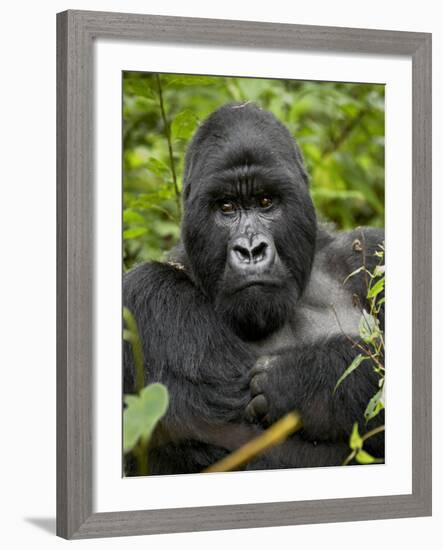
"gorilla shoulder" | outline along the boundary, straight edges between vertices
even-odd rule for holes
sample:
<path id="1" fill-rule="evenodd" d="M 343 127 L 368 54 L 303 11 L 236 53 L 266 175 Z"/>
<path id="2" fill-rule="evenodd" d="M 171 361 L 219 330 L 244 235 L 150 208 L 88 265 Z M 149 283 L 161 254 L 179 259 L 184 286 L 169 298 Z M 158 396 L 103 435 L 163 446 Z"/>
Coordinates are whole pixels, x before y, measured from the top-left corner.
<path id="1" fill-rule="evenodd" d="M 359 227 L 351 231 L 345 232 L 329 232 L 319 228 L 317 240 L 316 253 L 314 259 L 314 267 L 320 266 L 328 270 L 329 273 L 333 273 L 337 280 L 343 284 L 350 274 L 364 264 L 369 271 L 373 271 L 376 266 L 380 263 L 380 259 L 377 253 L 381 251 L 384 246 L 384 230 L 379 228 L 365 227 Z"/>
<path id="2" fill-rule="evenodd" d="M 168 293 L 178 285 L 181 291 L 185 291 L 188 287 L 190 290 L 193 286 L 188 276 L 178 263 L 172 261 L 169 263 L 164 263 L 153 261 L 149 261 L 139 265 L 124 274 L 123 279 L 123 300 L 125 304 L 129 302 L 137 305 L 138 301 L 145 301 L 152 295 L 156 295 L 163 292 Z"/>
<path id="3" fill-rule="evenodd" d="M 297 341 L 305 343 L 312 343 L 335 337 L 344 333 L 357 338 L 360 330 L 358 330 L 362 309 L 368 307 L 367 300 L 368 281 L 363 272 L 350 277 L 348 276 L 364 264 L 371 272 L 381 260 L 376 254 L 384 240 L 384 231 L 370 228 L 359 228 L 350 232 L 328 233 L 320 231 L 319 237 L 310 277 L 302 297 L 297 305 L 295 319 Z"/>

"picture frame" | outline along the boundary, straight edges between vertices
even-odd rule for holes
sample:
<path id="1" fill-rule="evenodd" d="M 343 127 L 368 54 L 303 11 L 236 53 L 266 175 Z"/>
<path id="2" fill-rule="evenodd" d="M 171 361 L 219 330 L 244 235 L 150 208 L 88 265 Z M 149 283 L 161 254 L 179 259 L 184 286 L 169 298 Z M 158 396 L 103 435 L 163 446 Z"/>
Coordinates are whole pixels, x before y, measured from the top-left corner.
<path id="1" fill-rule="evenodd" d="M 423 33 L 311 26 L 70 10 L 57 15 L 57 535 L 68 539 L 226 529 L 424 516 L 431 514 L 431 165 L 431 34 Z M 413 282 L 412 305 L 412 494 L 387 496 L 231 505 L 94 513 L 93 506 L 93 328 L 94 218 L 92 177 L 94 164 L 93 137 L 93 43 L 98 38 L 182 44 L 228 45 L 238 47 L 406 56 L 412 60 L 412 117 L 413 129 L 412 152 L 412 278 Z"/>

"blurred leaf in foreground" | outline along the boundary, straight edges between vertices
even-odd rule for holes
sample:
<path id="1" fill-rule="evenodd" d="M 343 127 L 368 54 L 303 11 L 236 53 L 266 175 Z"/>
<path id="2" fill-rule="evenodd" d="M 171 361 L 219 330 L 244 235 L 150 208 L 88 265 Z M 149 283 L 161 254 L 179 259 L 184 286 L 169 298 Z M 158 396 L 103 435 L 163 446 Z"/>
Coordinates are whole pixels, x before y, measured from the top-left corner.
<path id="1" fill-rule="evenodd" d="M 146 445 L 159 421 L 165 414 L 167 410 L 169 402 L 169 397 L 167 389 L 163 384 L 155 383 L 147 386 L 140 391 L 138 395 L 129 395 L 125 396 L 125 402 L 128 407 L 124 410 L 123 419 L 124 447 L 124 453 L 131 451 L 140 439 Z"/>

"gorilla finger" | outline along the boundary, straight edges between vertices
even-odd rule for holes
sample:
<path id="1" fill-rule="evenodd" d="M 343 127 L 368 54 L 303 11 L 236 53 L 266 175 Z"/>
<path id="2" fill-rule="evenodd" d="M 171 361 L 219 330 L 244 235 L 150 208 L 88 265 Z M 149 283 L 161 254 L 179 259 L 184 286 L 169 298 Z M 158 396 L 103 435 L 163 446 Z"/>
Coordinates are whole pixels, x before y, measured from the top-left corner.
<path id="1" fill-rule="evenodd" d="M 268 377 L 266 373 L 265 372 L 261 372 L 253 377 L 250 383 L 250 389 L 252 396 L 255 396 L 263 393 L 265 384 L 266 384 L 267 378 Z"/>
<path id="2" fill-rule="evenodd" d="M 256 375 L 264 372 L 270 368 L 271 368 L 274 363 L 275 363 L 276 359 L 275 357 L 268 356 L 264 356 L 259 359 L 251 370 L 250 374 L 252 377 Z"/>
<path id="3" fill-rule="evenodd" d="M 256 367 L 263 370 L 263 369 L 267 369 L 274 361 L 275 360 L 275 356 L 267 355 L 263 355 L 265 356 L 258 357 L 260 358 L 256 361 L 254 369 Z"/>
<path id="4" fill-rule="evenodd" d="M 266 397 L 263 395 L 259 395 L 254 397 L 246 408 L 246 412 L 250 417 L 260 419 L 267 414 L 268 410 L 268 403 Z"/>

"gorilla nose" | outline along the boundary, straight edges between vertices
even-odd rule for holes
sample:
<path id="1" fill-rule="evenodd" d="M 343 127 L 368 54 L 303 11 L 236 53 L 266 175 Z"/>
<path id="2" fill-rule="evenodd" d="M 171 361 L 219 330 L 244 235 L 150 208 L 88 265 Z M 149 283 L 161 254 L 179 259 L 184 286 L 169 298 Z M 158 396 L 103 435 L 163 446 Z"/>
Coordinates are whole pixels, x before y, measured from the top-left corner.
<path id="1" fill-rule="evenodd" d="M 233 251 L 237 259 L 240 263 L 244 263 L 248 264 L 261 262 L 265 257 L 267 252 L 268 244 L 263 241 L 254 247 L 250 247 L 239 244 L 234 245 Z"/>
<path id="2" fill-rule="evenodd" d="M 273 264 L 275 255 L 274 249 L 271 242 L 265 236 L 256 236 L 252 238 L 242 237 L 235 239 L 230 248 L 229 255 L 229 263 L 233 269 L 250 272 L 264 271 Z"/>

